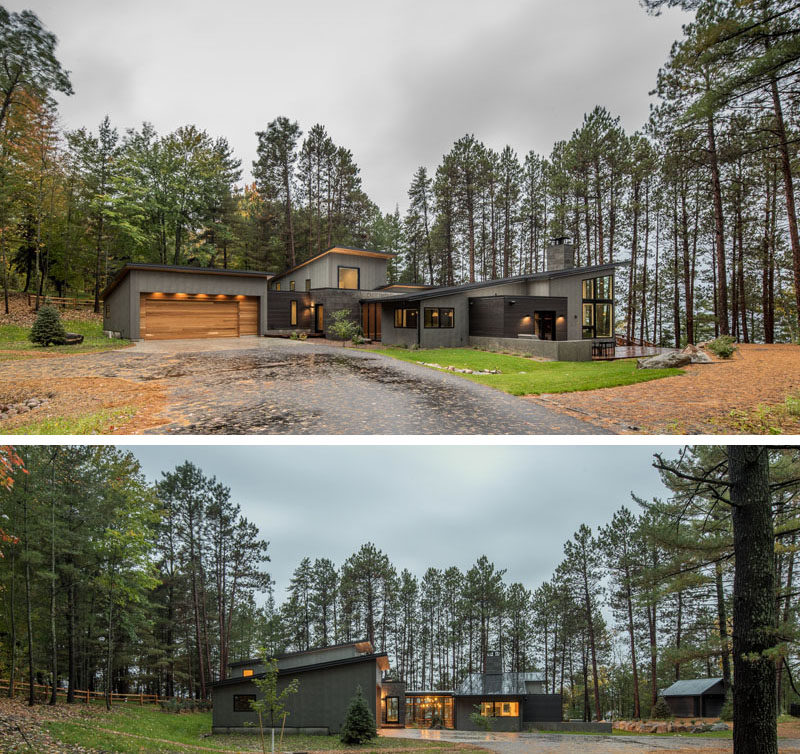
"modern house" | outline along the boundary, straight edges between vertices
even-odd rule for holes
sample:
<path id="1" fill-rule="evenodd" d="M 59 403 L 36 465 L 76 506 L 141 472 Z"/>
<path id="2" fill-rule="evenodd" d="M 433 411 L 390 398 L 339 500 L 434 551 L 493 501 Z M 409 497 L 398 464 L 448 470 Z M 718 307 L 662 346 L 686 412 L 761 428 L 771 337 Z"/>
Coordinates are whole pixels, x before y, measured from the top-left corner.
<path id="1" fill-rule="evenodd" d="M 449 287 L 387 284 L 389 263 L 394 254 L 335 246 L 276 276 L 270 273 L 140 264 L 127 265 L 114 277 L 102 295 L 105 305 L 104 330 L 131 339 L 150 339 L 284 335 L 294 331 L 325 336 L 333 312 L 346 309 L 361 325 L 365 337 L 391 345 L 430 347 L 472 346 L 521 352 L 558 360 L 580 361 L 614 353 L 614 272 L 619 263 L 575 268 L 573 247 L 561 237 L 546 251 L 547 271 Z"/>
<path id="2" fill-rule="evenodd" d="M 350 700 L 360 686 L 379 727 L 437 727 L 470 730 L 478 729 L 470 715 L 477 712 L 491 719 L 492 730 L 517 731 L 539 722 L 557 722 L 562 720 L 561 695 L 545 693 L 543 677 L 536 673 L 502 673 L 500 655 L 488 655 L 485 674 L 471 674 L 457 691 L 406 691 L 406 683 L 381 677 L 388 668 L 388 656 L 384 653 L 374 653 L 370 642 L 362 641 L 349 644 L 278 656 L 278 690 L 296 678 L 299 682 L 299 691 L 288 698 L 285 730 L 289 732 L 322 733 L 337 732 L 342 725 Z M 212 685 L 213 712 L 211 729 L 216 733 L 252 731 L 257 718 L 249 704 L 259 695 L 251 678 L 263 676 L 264 668 L 259 659 L 230 664 L 231 677 Z"/>
<path id="3" fill-rule="evenodd" d="M 724 682 L 722 678 L 705 678 L 701 679 L 680 680 L 665 689 L 661 693 L 675 717 L 685 718 L 692 717 L 705 717 L 714 718 L 719 717 L 725 700 L 725 693 Z"/>

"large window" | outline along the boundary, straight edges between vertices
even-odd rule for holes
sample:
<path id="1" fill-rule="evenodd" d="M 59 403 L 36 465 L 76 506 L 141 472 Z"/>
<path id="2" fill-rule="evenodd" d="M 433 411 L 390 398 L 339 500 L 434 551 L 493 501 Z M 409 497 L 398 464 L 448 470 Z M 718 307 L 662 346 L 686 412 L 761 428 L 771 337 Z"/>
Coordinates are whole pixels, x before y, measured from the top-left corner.
<path id="1" fill-rule="evenodd" d="M 454 328 L 454 308 L 424 308 L 424 328 Z"/>
<path id="2" fill-rule="evenodd" d="M 256 700 L 256 694 L 235 694 L 233 697 L 233 712 L 253 712 L 253 710 L 250 703 Z"/>
<path id="3" fill-rule="evenodd" d="M 609 338 L 613 336 L 613 275 L 599 277 L 583 280 L 582 285 L 583 300 L 582 305 L 582 335 L 584 339 L 595 338 Z"/>
<path id="4" fill-rule="evenodd" d="M 481 715 L 485 717 L 519 717 L 519 702 L 480 702 L 481 711 Z"/>
<path id="5" fill-rule="evenodd" d="M 338 289 L 350 289 L 355 290 L 360 289 L 359 268 L 355 267 L 348 267 L 338 266 Z"/>
<path id="6" fill-rule="evenodd" d="M 406 696 L 406 705 L 405 720 L 406 724 L 423 728 L 427 728 L 433 725 L 439 725 L 450 729 L 454 728 L 454 700 L 452 696 L 445 696 L 436 694 L 424 695 L 412 694 Z"/>
<path id="7" fill-rule="evenodd" d="M 298 302 L 295 300 L 290 300 L 290 326 L 297 326 L 298 320 Z"/>
<path id="8" fill-rule="evenodd" d="M 418 309 L 402 308 L 396 308 L 395 311 L 394 328 L 407 328 L 416 329 L 418 325 Z"/>
<path id="9" fill-rule="evenodd" d="M 395 696 L 389 696 L 385 698 L 386 719 L 386 723 L 399 723 L 399 697 Z"/>

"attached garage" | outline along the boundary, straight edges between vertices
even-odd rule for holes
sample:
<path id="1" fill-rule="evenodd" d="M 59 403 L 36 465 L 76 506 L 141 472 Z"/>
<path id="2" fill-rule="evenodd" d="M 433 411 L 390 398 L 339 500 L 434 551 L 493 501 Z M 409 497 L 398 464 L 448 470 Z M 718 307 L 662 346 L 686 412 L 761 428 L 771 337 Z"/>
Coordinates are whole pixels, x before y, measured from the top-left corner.
<path id="1" fill-rule="evenodd" d="M 140 337 L 147 340 L 221 337 L 235 337 L 258 334 L 258 317 L 259 301 L 256 297 L 197 294 L 146 294 L 141 294 L 140 307 Z"/>
<path id="2" fill-rule="evenodd" d="M 267 282 L 272 275 L 264 272 L 166 266 L 166 265 L 127 265 L 113 279 L 102 295 L 104 303 L 104 329 L 109 333 L 134 340 L 140 339 L 151 340 L 256 336 L 266 332 L 267 312 Z"/>

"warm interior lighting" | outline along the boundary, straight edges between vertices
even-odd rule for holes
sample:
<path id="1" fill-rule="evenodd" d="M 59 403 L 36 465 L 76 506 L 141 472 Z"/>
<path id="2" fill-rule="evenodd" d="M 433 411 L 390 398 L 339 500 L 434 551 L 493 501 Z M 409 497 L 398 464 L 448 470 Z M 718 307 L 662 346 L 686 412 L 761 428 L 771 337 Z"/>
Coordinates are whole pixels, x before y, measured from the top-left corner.
<path id="1" fill-rule="evenodd" d="M 199 294 L 194 294 L 199 298 L 206 298 L 208 297 L 207 294 L 201 293 L 197 293 Z"/>
<path id="2" fill-rule="evenodd" d="M 188 294 L 184 293 L 176 293 L 173 295 L 177 298 L 187 298 L 188 296 Z"/>
<path id="3" fill-rule="evenodd" d="M 243 677 L 249 677 L 253 676 L 254 672 L 253 669 L 244 669 L 243 672 Z"/>
<path id="4" fill-rule="evenodd" d="M 234 297 L 237 299 L 244 299 L 245 297 L 244 295 L 240 294 L 239 294 Z"/>

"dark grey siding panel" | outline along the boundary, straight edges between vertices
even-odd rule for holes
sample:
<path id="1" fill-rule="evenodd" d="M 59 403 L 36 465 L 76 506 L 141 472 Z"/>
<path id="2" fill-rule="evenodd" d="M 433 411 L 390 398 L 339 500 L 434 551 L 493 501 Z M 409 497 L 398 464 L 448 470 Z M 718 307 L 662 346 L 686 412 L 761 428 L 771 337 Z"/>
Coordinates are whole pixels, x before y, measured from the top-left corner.
<path id="1" fill-rule="evenodd" d="M 289 714 L 286 721 L 287 728 L 325 728 L 332 732 L 338 731 L 344 719 L 350 701 L 359 685 L 374 716 L 376 711 L 377 663 L 373 660 L 367 662 L 350 664 L 329 668 L 280 676 L 278 685 L 280 691 L 295 677 L 299 680 L 299 692 L 289 696 L 286 705 Z M 212 723 L 215 728 L 243 727 L 247 723 L 258 723 L 255 712 L 233 712 L 233 695 L 256 693 L 255 684 L 245 681 L 237 684 L 213 687 L 213 704 Z"/>
<path id="2" fill-rule="evenodd" d="M 415 308 L 419 305 L 415 304 L 410 304 L 407 302 L 393 302 L 389 301 L 382 304 L 382 331 L 381 335 L 383 344 L 388 346 L 397 345 L 410 345 L 418 343 L 419 333 L 418 329 L 408 328 L 395 328 L 394 324 L 395 320 L 395 309 L 404 307 Z"/>
<path id="3" fill-rule="evenodd" d="M 534 316 L 536 312 L 554 312 L 556 319 L 556 340 L 566 340 L 568 332 L 567 311 L 567 299 L 562 297 L 528 296 L 504 296 L 470 297 L 470 335 L 477 337 L 495 337 L 516 338 L 521 334 L 533 335 L 534 331 Z"/>
<path id="4" fill-rule="evenodd" d="M 268 307 L 267 330 L 294 330 L 309 329 L 313 327 L 313 321 L 310 308 L 311 299 L 308 293 L 295 291 L 270 291 L 268 297 Z M 298 302 L 298 319 L 296 325 L 290 325 L 290 312 L 292 299 Z"/>
<path id="5" fill-rule="evenodd" d="M 703 717 L 719 717 L 721 713 L 725 698 L 723 695 L 705 695 L 703 698 Z"/>
<path id="6" fill-rule="evenodd" d="M 131 293 L 130 278 L 128 275 L 111 293 L 103 303 L 104 309 L 103 329 L 108 331 L 117 332 L 123 337 L 131 339 Z"/>
<path id="7" fill-rule="evenodd" d="M 503 318 L 504 297 L 474 297 L 469 299 L 469 336 L 505 337 Z"/>
<path id="8" fill-rule="evenodd" d="M 666 700 L 672 712 L 675 717 L 689 717 L 700 716 L 700 712 L 699 697 L 684 696 L 678 697 L 666 697 Z"/>
<path id="9" fill-rule="evenodd" d="M 523 704 L 523 723 L 542 722 L 560 722 L 562 719 L 562 699 L 560 694 L 536 694 L 525 696 Z"/>
<path id="10" fill-rule="evenodd" d="M 331 288 L 312 291 L 311 298 L 315 304 L 323 304 L 323 329 L 326 333 L 333 313 L 340 310 L 346 310 L 352 319 L 360 325 L 361 319 L 360 299 L 363 297 L 361 292 L 356 290 L 340 290 Z"/>

